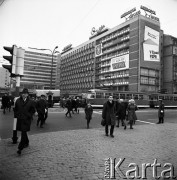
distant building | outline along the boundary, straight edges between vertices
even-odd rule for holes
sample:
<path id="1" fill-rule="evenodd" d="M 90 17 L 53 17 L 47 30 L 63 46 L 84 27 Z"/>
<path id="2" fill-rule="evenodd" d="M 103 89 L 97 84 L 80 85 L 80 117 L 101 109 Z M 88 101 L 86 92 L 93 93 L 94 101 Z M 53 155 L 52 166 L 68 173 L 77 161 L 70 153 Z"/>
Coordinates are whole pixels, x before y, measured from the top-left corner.
<path id="1" fill-rule="evenodd" d="M 52 89 L 55 89 L 56 81 L 56 69 L 58 58 L 58 56 L 54 55 L 53 56 L 53 68 L 52 65 L 52 56 L 53 55 L 44 53 L 31 51 L 27 50 L 26 52 L 25 50 L 24 67 L 24 75 L 21 79 L 20 86 L 22 87 L 26 87 L 30 89 L 50 89 L 51 77 L 51 69 L 53 69 L 52 72 Z"/>
<path id="2" fill-rule="evenodd" d="M 177 36 L 176 38 L 170 35 L 168 35 L 164 34 L 163 46 L 163 58 L 162 75 L 163 73 L 162 79 L 163 77 L 162 91 L 170 93 L 177 93 Z"/>
<path id="3" fill-rule="evenodd" d="M 97 88 L 97 89 L 104 88 L 121 91 L 151 92 L 158 92 L 161 86 L 161 63 L 163 40 L 163 32 L 160 28 L 160 23 L 157 17 L 150 15 L 142 15 L 140 11 L 138 11 L 129 15 L 125 22 L 109 30 L 102 25 L 97 31 L 94 27 L 92 30 L 92 35 L 89 40 L 74 48 L 70 45 L 64 48 L 61 54 L 60 72 L 60 86 L 61 94 L 68 92 L 68 93 L 81 92 L 87 92 L 87 90 Z"/>
<path id="4" fill-rule="evenodd" d="M 10 88 L 10 76 L 9 78 L 10 74 L 9 71 L 2 67 L 0 67 L 0 88 Z"/>

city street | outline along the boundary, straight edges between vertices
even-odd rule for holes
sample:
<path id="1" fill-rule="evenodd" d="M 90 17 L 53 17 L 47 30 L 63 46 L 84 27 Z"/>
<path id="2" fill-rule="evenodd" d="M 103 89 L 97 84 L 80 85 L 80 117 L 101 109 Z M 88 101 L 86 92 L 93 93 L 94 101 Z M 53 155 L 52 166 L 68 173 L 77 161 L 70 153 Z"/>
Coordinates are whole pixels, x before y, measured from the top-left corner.
<path id="1" fill-rule="evenodd" d="M 177 158 L 176 154 L 177 144 L 177 135 L 176 131 L 177 127 L 175 116 L 177 112 L 176 110 L 167 110 L 166 113 L 165 123 L 158 125 L 154 124 L 157 120 L 157 110 L 151 110 L 140 110 L 137 112 L 138 120 L 133 130 L 127 129 L 126 131 L 122 128 L 116 128 L 114 132 L 114 138 L 105 136 L 104 129 L 100 124 L 100 120 L 101 114 L 100 110 L 95 111 L 91 125 L 91 129 L 86 129 L 83 110 L 80 114 L 76 114 L 71 118 L 66 118 L 63 112 L 53 112 L 49 113 L 49 118 L 44 128 L 42 129 L 36 127 L 36 120 L 33 121 L 29 137 L 30 143 L 29 147 L 24 149 L 19 157 L 17 153 L 18 144 L 12 144 L 11 139 L 0 139 L 0 179 L 5 180 L 69 180 L 73 179 L 82 180 L 105 180 L 105 177 L 111 177 L 118 180 L 129 179 L 143 179 L 151 180 L 156 179 L 174 179 L 177 175 Z M 1 117 L 1 126 L 3 121 L 13 121 L 5 118 L 3 120 Z M 3 127 L 7 130 L 9 125 L 4 123 Z M 5 115 L 6 118 L 11 116 Z M 50 131 L 57 131 L 55 132 L 48 132 Z"/>
<path id="2" fill-rule="evenodd" d="M 37 118 L 35 116 L 31 126 L 31 131 L 28 133 L 31 135 L 35 134 L 48 132 L 63 131 L 69 130 L 86 129 L 86 124 L 85 115 L 83 109 L 80 109 L 80 113 L 78 114 L 72 114 L 72 118 L 66 117 L 65 116 L 66 111 L 61 108 L 52 108 L 54 109 L 49 109 L 49 115 L 45 125 L 44 128 L 40 128 L 36 126 Z M 12 137 L 13 117 L 13 112 L 8 112 L 4 115 L 1 109 L 0 114 L 0 138 L 3 139 L 10 138 Z M 139 109 L 137 112 L 138 121 L 137 119 L 136 125 L 145 125 L 154 124 L 158 121 L 157 114 L 158 109 Z M 100 128 L 101 116 L 102 110 L 100 109 L 94 109 L 93 117 L 91 121 L 90 126 L 91 129 L 96 128 Z M 177 116 L 177 109 L 166 109 L 165 114 L 165 122 L 173 123 L 177 123 L 176 114 Z"/>

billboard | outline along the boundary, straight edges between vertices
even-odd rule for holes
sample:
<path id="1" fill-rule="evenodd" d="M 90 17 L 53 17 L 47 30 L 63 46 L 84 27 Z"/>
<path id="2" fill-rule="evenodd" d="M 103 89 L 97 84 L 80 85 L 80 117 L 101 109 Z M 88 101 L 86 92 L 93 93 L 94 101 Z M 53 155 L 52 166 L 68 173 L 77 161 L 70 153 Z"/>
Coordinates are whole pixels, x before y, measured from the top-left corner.
<path id="1" fill-rule="evenodd" d="M 114 58 L 111 59 L 111 69 L 109 70 L 113 71 L 116 71 L 126 69 L 130 68 L 129 67 L 129 54 L 128 54 Z"/>
<path id="2" fill-rule="evenodd" d="M 144 37 L 143 50 L 144 48 L 144 61 L 160 61 L 159 50 L 159 32 L 149 27 L 145 26 Z"/>

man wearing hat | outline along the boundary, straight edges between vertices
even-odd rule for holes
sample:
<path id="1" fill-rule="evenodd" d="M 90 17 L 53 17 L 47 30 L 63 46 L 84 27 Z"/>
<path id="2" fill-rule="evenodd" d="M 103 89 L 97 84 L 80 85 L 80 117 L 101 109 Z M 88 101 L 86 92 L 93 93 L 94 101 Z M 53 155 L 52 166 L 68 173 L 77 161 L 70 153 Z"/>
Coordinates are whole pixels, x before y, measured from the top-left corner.
<path id="1" fill-rule="evenodd" d="M 17 99 L 15 103 L 14 113 L 14 117 L 17 118 L 17 131 L 21 131 L 21 140 L 18 146 L 18 151 L 16 152 L 20 155 L 23 148 L 28 147 L 29 143 L 29 140 L 27 135 L 27 131 L 30 131 L 31 122 L 33 114 L 35 113 L 35 109 L 33 101 L 28 97 L 29 93 L 27 88 L 24 88 L 21 94 L 20 98 Z"/>
<path id="2" fill-rule="evenodd" d="M 159 105 L 158 114 L 159 122 L 157 124 L 165 123 L 164 122 L 164 115 L 165 115 L 164 111 L 165 107 L 163 102 L 162 99 L 159 99 Z"/>
<path id="3" fill-rule="evenodd" d="M 43 126 L 45 119 L 45 114 L 47 110 L 47 104 L 45 100 L 45 95 L 41 95 L 41 97 L 39 101 L 37 101 L 36 107 L 38 115 L 37 126 L 39 125 L 39 121 L 40 123 L 40 128 L 43 128 Z"/>

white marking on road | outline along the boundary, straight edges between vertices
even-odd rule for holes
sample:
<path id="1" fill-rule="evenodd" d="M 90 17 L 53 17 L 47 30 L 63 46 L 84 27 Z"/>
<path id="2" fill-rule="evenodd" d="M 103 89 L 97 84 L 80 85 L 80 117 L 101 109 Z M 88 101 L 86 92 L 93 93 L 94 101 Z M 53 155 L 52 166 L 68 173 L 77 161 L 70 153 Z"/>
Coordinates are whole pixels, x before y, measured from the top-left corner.
<path id="1" fill-rule="evenodd" d="M 143 123 L 151 124 L 155 124 L 156 123 L 147 122 L 147 121 L 135 120 Z"/>
<path id="2" fill-rule="evenodd" d="M 155 124 L 156 123 L 147 122 L 147 121 L 135 120 L 143 123 L 151 124 Z M 93 112 L 96 113 L 101 114 L 103 112 L 99 112 L 95 111 Z"/>

